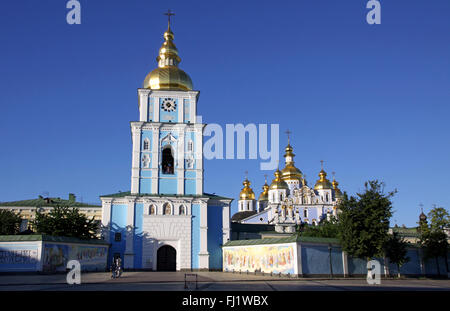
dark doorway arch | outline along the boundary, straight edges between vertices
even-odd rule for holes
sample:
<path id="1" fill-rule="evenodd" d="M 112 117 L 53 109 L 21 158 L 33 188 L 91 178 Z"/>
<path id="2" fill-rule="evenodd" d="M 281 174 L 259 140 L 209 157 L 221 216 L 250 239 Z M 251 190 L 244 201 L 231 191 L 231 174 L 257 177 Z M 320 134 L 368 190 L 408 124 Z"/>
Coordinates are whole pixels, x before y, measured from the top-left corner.
<path id="1" fill-rule="evenodd" d="M 167 146 L 163 149 L 162 154 L 162 170 L 164 174 L 174 174 L 174 159 L 172 151 L 172 148 L 169 146 Z"/>
<path id="2" fill-rule="evenodd" d="M 160 247 L 157 252 L 157 271 L 176 271 L 176 251 L 174 247 L 167 245 L 163 245 L 165 246 Z"/>

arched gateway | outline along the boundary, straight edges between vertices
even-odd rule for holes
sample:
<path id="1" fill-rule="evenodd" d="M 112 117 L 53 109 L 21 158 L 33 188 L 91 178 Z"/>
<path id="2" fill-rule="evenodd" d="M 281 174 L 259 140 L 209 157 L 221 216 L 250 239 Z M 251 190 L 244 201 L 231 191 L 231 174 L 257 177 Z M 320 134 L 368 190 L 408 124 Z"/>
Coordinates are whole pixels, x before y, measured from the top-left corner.
<path id="1" fill-rule="evenodd" d="M 174 247 L 167 245 L 163 245 L 165 246 L 160 247 L 157 252 L 157 271 L 176 271 L 176 251 Z"/>

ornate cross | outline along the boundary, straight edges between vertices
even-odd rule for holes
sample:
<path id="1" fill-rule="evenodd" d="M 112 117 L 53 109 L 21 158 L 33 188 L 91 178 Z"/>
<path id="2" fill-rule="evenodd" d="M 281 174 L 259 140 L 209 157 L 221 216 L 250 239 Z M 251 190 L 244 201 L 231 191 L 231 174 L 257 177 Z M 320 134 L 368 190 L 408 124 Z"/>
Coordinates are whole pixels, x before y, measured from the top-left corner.
<path id="1" fill-rule="evenodd" d="M 292 133 L 288 128 L 288 131 L 287 129 L 285 133 L 287 134 L 288 140 L 288 144 L 290 144 L 290 134 Z"/>
<path id="2" fill-rule="evenodd" d="M 163 14 L 168 16 L 168 25 L 170 29 L 170 17 L 175 15 L 175 13 L 173 13 L 169 8 L 167 12 L 168 13 L 165 13 Z"/>

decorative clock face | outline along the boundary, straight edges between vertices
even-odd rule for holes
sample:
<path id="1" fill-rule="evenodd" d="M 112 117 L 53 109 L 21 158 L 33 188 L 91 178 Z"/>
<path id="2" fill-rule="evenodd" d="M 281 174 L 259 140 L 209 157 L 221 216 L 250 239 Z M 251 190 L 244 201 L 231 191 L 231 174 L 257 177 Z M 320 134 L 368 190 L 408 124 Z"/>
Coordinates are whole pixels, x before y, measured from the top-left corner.
<path id="1" fill-rule="evenodd" d="M 170 112 L 174 111 L 176 108 L 176 104 L 174 99 L 172 98 L 165 98 L 162 102 L 161 108 L 165 111 Z"/>

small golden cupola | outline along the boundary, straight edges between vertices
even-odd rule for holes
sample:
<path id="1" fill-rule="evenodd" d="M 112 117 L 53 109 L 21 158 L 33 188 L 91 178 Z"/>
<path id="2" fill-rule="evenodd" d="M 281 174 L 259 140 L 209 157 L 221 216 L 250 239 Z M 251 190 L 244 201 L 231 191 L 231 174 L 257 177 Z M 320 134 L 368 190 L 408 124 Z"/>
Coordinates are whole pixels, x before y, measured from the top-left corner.
<path id="1" fill-rule="evenodd" d="M 318 179 L 314 187 L 315 190 L 332 189 L 333 187 L 330 181 L 326 178 L 327 174 L 324 170 L 323 167 L 323 161 L 321 161 L 322 165 L 322 168 L 318 175 L 319 177 L 319 181 Z"/>
<path id="2" fill-rule="evenodd" d="M 333 176 L 332 187 L 335 193 L 335 197 L 337 198 L 341 198 L 343 195 L 341 191 L 338 187 L 339 183 L 335 180 L 335 175 L 333 171 Z"/>
<path id="3" fill-rule="evenodd" d="M 175 14 L 169 13 L 169 21 L 168 28 L 164 35 L 165 40 L 160 49 L 158 57 L 157 56 L 158 67 L 149 73 L 146 77 L 143 84 L 143 88 L 146 88 L 154 90 L 176 90 L 187 91 L 193 89 L 192 81 L 188 74 L 179 68 L 178 69 L 178 64 L 182 61 L 178 54 L 178 50 L 173 42 L 174 35 L 170 27 L 170 16 Z"/>
<path id="4" fill-rule="evenodd" d="M 285 167 L 284 167 L 281 172 L 283 181 L 295 180 L 301 182 L 303 177 L 302 173 L 299 169 L 295 167 L 293 159 L 295 156 L 294 152 L 293 154 L 293 149 L 291 146 L 288 141 L 288 145 L 285 149 Z"/>
<path id="5" fill-rule="evenodd" d="M 251 182 L 246 178 L 243 183 L 244 187 L 241 191 L 239 197 L 240 200 L 253 200 L 255 199 L 255 195 L 251 187 L 250 188 Z"/>
<path id="6" fill-rule="evenodd" d="M 258 201 L 268 201 L 269 185 L 267 184 L 267 180 L 266 178 L 265 183 L 263 186 L 263 191 L 260 195 Z"/>
<path id="7" fill-rule="evenodd" d="M 280 189 L 284 189 L 288 190 L 289 189 L 287 183 L 281 178 L 282 174 L 280 170 L 278 169 L 277 169 L 274 174 L 275 176 L 275 180 L 274 178 L 269 188 L 271 190 Z"/>

